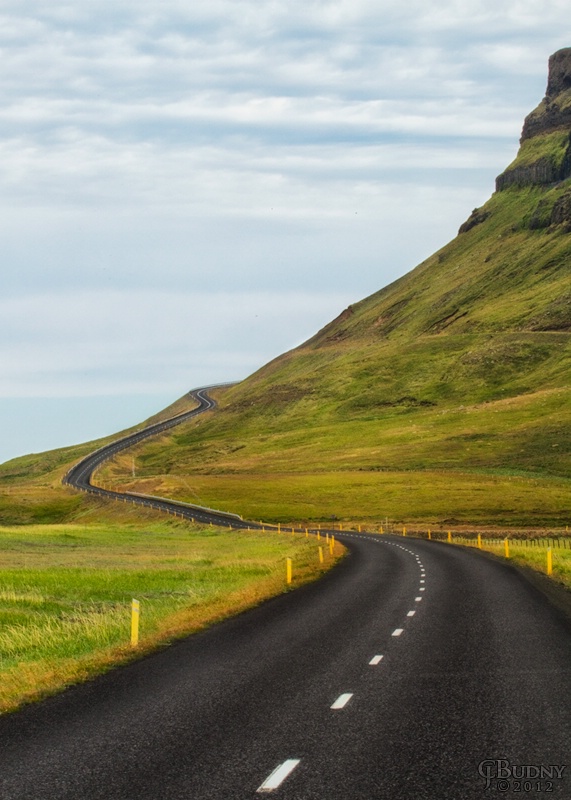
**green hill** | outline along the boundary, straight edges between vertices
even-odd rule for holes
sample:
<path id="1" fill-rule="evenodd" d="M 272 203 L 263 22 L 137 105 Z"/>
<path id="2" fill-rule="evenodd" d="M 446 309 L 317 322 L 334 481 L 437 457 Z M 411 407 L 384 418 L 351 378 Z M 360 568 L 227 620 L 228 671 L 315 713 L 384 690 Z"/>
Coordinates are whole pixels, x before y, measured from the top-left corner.
<path id="1" fill-rule="evenodd" d="M 140 447 L 136 453 L 137 479 L 131 479 L 131 458 L 109 465 L 102 479 L 237 511 L 245 515 L 273 519 L 409 520 L 435 525 L 449 521 L 523 525 L 563 525 L 571 522 L 571 124 L 571 48 L 552 55 L 546 97 L 526 119 L 517 159 L 497 178 L 496 191 L 485 205 L 473 211 L 454 240 L 398 281 L 350 307 L 300 347 L 277 358 L 237 386 L 218 392 L 220 410 Z"/>

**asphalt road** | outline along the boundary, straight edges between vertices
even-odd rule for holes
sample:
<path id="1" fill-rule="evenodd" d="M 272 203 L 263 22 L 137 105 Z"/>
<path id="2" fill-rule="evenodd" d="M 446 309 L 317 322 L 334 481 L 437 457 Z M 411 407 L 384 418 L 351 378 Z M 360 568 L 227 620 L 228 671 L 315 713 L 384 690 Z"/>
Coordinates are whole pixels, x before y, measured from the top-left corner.
<path id="1" fill-rule="evenodd" d="M 119 453 L 146 439 L 164 432 L 188 420 L 216 407 L 216 402 L 208 396 L 207 389 L 216 387 L 203 387 L 189 392 L 188 396 L 197 402 L 196 408 L 154 424 L 107 444 L 82 459 L 70 469 L 63 479 L 63 483 L 90 494 L 179 515 L 194 520 L 233 528 L 260 527 L 257 523 L 243 521 L 238 515 L 155 497 L 142 496 L 131 492 L 119 492 L 103 488 L 92 483 L 93 474 L 98 467 Z"/>
<path id="2" fill-rule="evenodd" d="M 273 599 L 252 610 L 125 667 L 0 720 L 0 799 L 15 800 L 240 800 L 269 794 L 286 800 L 468 800 L 499 795 L 571 798 L 570 756 L 571 728 L 571 629 L 568 620 L 511 566 L 446 543 L 392 537 L 336 534 L 350 547 L 351 555 L 319 582 Z"/>

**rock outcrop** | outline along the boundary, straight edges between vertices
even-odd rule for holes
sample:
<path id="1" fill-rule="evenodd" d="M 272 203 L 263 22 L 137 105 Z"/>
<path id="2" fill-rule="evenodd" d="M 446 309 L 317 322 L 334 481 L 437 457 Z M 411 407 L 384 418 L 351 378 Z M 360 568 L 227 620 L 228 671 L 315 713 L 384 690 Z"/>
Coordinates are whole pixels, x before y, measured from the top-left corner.
<path id="1" fill-rule="evenodd" d="M 529 114 L 525 119 L 521 138 L 521 142 L 540 134 L 558 130 L 571 130 L 571 48 L 565 48 L 552 55 L 549 60 L 549 67 L 548 82 L 545 97 L 536 109 Z"/>
<path id="2" fill-rule="evenodd" d="M 549 60 L 549 71 L 546 95 L 537 108 L 526 117 L 520 141 L 521 147 L 515 162 L 496 179 L 496 190 L 501 191 L 512 186 L 545 185 L 553 184 L 571 177 L 571 48 L 565 48 L 552 55 Z"/>
<path id="3" fill-rule="evenodd" d="M 490 216 L 490 212 L 477 208 L 472 211 L 470 216 L 460 227 L 458 232 L 459 234 L 467 232 L 476 226 L 482 223 Z"/>

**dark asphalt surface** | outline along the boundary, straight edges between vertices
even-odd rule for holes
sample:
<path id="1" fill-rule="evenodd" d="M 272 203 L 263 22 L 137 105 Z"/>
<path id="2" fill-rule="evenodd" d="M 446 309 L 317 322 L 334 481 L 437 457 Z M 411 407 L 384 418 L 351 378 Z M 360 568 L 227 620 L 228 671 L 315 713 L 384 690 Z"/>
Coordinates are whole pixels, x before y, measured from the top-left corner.
<path id="1" fill-rule="evenodd" d="M 275 768 L 290 758 L 300 762 L 272 795 L 287 800 L 434 800 L 466 800 L 504 795 L 571 798 L 571 628 L 568 620 L 513 568 L 474 552 L 444 543 L 389 536 L 337 535 L 350 546 L 352 555 L 319 582 L 284 595 L 155 654 L 0 720 L 0 796 L 1 800 L 227 800 L 260 797 L 257 790 Z M 478 764 L 502 759 L 503 770 L 568 765 L 561 778 L 495 783 L 487 791 Z M 334 711 L 329 707 L 343 692 L 353 695 L 345 707 Z M 376 666 L 369 663 L 376 654 L 384 657 Z"/>

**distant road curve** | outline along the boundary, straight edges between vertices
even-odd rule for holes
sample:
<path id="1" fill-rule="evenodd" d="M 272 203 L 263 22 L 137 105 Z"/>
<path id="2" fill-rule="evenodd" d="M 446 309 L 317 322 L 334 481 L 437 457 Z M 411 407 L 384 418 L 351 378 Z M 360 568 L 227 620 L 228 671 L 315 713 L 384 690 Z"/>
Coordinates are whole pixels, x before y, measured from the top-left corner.
<path id="1" fill-rule="evenodd" d="M 216 402 L 207 394 L 208 390 L 232 384 L 219 384 L 215 386 L 200 387 L 187 394 L 199 404 L 196 408 L 165 420 L 128 435 L 100 448 L 82 459 L 67 472 L 62 482 L 79 490 L 90 494 L 122 501 L 179 515 L 189 519 L 235 528 L 260 528 L 259 523 L 244 521 L 239 515 L 172 500 L 127 492 L 118 492 L 92 485 L 92 477 L 97 468 L 117 454 L 148 438 L 161 433 L 216 407 Z"/>

